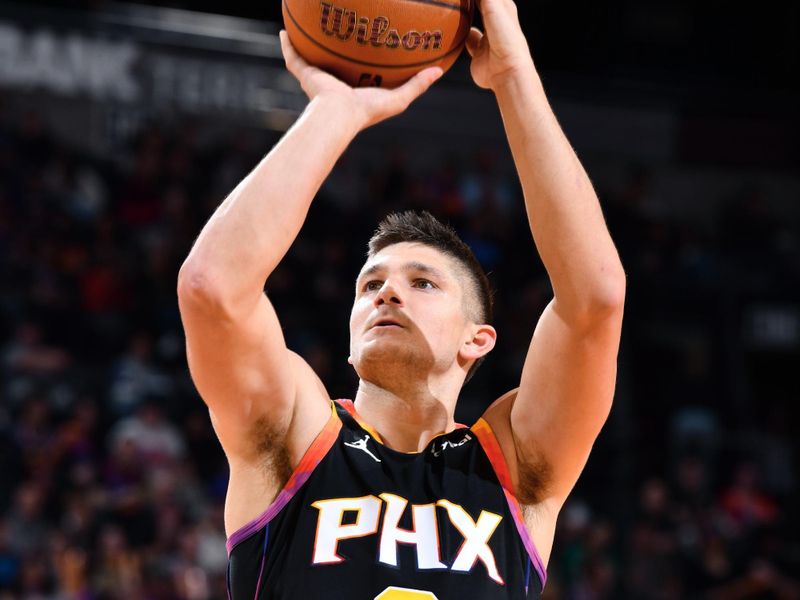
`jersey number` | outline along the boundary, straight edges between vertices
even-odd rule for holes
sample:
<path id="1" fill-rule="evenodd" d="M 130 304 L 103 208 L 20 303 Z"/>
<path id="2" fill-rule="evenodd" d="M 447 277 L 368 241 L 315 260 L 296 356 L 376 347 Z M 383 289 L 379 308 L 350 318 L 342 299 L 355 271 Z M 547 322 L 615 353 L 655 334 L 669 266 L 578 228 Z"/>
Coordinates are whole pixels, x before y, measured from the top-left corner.
<path id="1" fill-rule="evenodd" d="M 436 596 L 431 592 L 391 586 L 387 588 L 377 596 L 376 596 L 374 600 L 437 600 Z"/>

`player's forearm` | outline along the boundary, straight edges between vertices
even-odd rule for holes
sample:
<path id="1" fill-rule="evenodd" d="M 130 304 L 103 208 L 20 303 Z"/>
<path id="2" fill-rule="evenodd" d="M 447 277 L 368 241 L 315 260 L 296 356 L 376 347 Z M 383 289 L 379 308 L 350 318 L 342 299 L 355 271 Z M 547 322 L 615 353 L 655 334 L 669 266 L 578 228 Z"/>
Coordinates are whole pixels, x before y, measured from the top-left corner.
<path id="1" fill-rule="evenodd" d="M 549 105 L 537 73 L 531 63 L 530 67 L 519 71 L 495 89 L 509 142 L 523 188 L 529 223 L 537 247 L 553 286 L 557 305 L 563 313 L 580 317 L 621 304 L 624 296 L 625 278 L 618 254 L 606 226 L 597 196 L 585 171 L 562 131 Z"/>
<path id="2" fill-rule="evenodd" d="M 312 201 L 337 160 L 357 133 L 358 127 L 342 104 L 335 100 L 318 97 L 310 103 L 296 123 L 260 163 L 237 186 L 217 209 L 203 229 L 183 266 L 179 280 L 179 290 L 186 288 L 187 293 L 201 291 L 227 303 L 248 302 L 262 291 L 265 281 L 286 253 L 301 229 Z"/>

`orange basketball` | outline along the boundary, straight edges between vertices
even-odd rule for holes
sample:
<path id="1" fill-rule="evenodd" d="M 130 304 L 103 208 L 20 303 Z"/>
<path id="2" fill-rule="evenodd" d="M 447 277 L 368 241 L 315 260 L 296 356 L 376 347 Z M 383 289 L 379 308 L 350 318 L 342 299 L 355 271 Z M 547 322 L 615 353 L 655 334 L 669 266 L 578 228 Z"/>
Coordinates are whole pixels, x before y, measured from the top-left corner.
<path id="1" fill-rule="evenodd" d="M 282 0 L 283 17 L 286 29 L 293 46 L 306 61 L 332 73 L 352 86 L 396 87 L 424 68 L 437 65 L 446 71 L 452 66 L 464 46 L 473 17 L 474 0 Z"/>

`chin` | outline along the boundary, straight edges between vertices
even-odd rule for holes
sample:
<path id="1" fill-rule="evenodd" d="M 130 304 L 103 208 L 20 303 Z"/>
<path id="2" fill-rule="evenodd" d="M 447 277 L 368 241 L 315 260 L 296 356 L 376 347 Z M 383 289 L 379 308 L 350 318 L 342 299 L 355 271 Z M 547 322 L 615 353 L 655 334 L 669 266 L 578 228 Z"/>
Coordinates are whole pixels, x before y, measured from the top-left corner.
<path id="1" fill-rule="evenodd" d="M 381 343 L 383 344 L 373 344 L 366 348 L 362 348 L 357 357 L 352 363 L 360 379 L 376 382 L 388 376 L 403 375 L 407 377 L 417 371 L 431 369 L 433 362 L 431 356 L 420 352 L 418 348 L 411 348 L 405 344 Z"/>

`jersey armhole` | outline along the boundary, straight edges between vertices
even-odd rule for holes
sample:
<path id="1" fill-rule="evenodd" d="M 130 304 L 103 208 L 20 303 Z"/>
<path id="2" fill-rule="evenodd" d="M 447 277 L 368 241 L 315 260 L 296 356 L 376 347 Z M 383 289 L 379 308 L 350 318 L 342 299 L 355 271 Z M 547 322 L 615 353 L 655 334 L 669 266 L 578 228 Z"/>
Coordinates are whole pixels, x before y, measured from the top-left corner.
<path id="1" fill-rule="evenodd" d="M 511 475 L 501 448 L 489 423 L 482 417 L 470 428 L 475 434 L 484 452 L 489 460 L 502 488 L 515 523 L 517 530 L 525 548 L 536 571 L 543 590 L 546 583 L 547 575 L 543 562 L 527 529 L 523 516 L 521 507 L 515 496 Z"/>
<path id="2" fill-rule="evenodd" d="M 340 418 L 336 412 L 335 405 L 331 401 L 331 415 L 324 428 L 317 436 L 307 450 L 284 486 L 277 495 L 275 499 L 261 515 L 237 530 L 226 540 L 227 551 L 229 556 L 235 546 L 268 524 L 286 505 L 308 479 L 321 461 L 327 454 L 337 438 L 342 425 Z"/>

